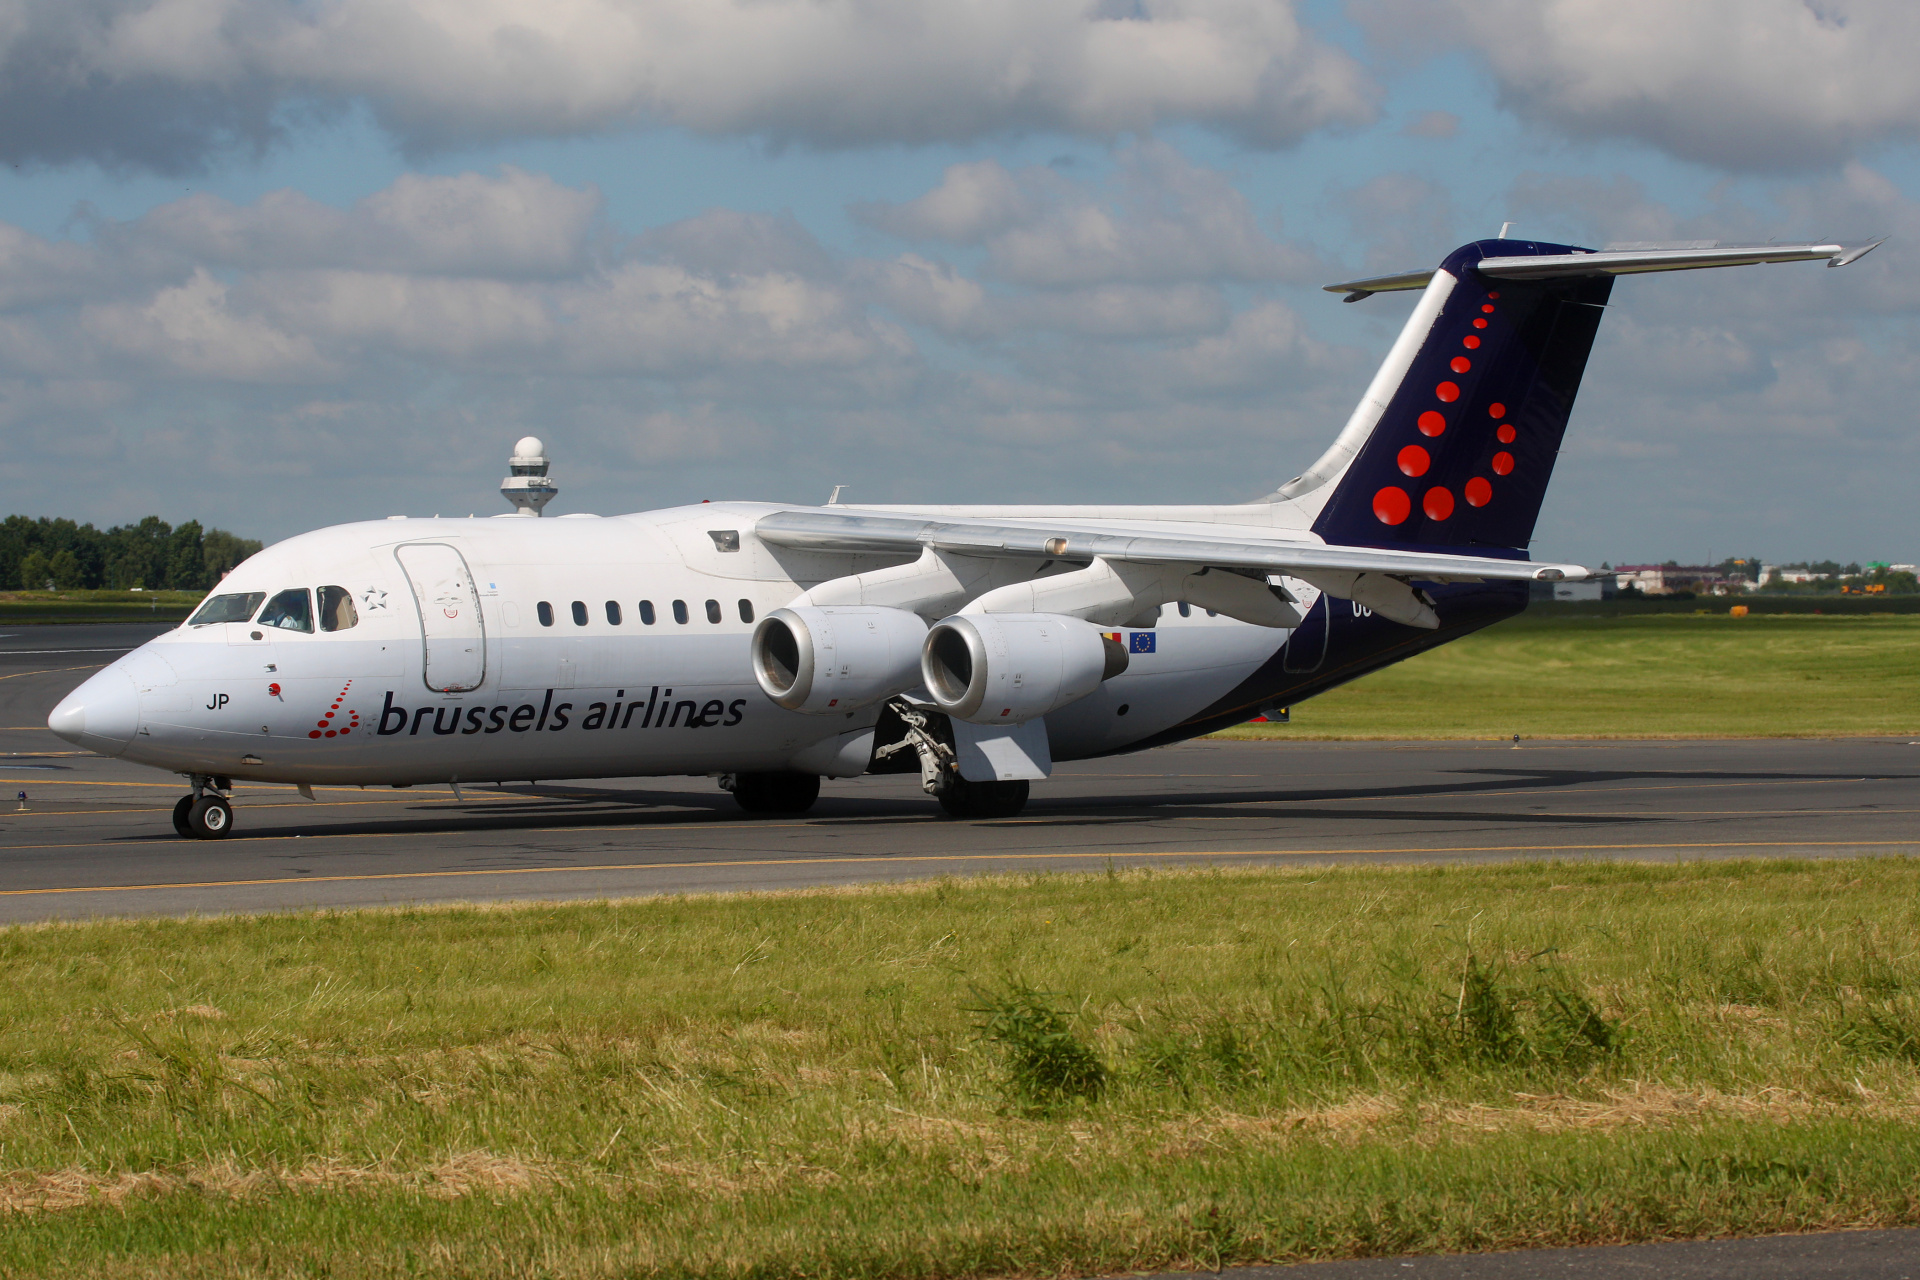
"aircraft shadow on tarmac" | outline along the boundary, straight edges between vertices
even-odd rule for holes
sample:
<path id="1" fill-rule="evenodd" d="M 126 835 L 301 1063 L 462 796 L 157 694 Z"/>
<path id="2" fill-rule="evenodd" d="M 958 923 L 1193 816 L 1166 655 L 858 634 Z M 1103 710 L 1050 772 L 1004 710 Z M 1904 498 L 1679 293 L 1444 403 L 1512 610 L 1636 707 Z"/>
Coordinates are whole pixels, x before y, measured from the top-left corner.
<path id="1" fill-rule="evenodd" d="M 1194 818 L 1253 818 L 1378 823 L 1382 821 L 1474 824 L 1486 826 L 1610 826 L 1671 822 L 1690 815 L 1656 812 L 1610 814 L 1529 812 L 1511 810 L 1297 806 L 1373 800 L 1383 802 L 1523 791 L 1548 796 L 1565 789 L 1620 782 L 1696 783 L 1837 782 L 1862 778 L 1860 773 L 1818 773 L 1787 771 L 1475 768 L 1448 771 L 1474 779 L 1372 787 L 1145 793 L 1117 799 L 1102 796 L 1037 798 L 1020 818 L 948 825 L 1040 827 L 1125 826 Z M 430 802 L 435 816 L 419 816 L 424 805 L 402 820 L 371 818 L 322 823 L 320 819 L 297 820 L 268 808 L 242 809 L 249 822 L 236 836 L 261 838 L 309 834 L 349 836 L 458 834 L 479 831 L 624 826 L 637 828 L 695 823 L 735 826 L 769 822 L 769 818 L 739 811 L 722 792 L 647 791 L 586 787 L 502 786 L 471 791 L 487 799 Z M 772 818 L 778 822 L 825 826 L 944 822 L 930 799 L 826 796 L 806 815 Z M 148 835 L 128 835 L 122 840 L 150 840 Z"/>

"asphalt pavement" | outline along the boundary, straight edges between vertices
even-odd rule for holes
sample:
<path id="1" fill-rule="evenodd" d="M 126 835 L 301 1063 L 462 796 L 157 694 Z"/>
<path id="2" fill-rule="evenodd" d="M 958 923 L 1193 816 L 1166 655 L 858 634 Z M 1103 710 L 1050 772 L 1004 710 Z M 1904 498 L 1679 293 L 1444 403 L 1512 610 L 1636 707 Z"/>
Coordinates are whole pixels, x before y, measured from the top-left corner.
<path id="1" fill-rule="evenodd" d="M 0 804 L 0 922 L 76 916 L 237 911 L 429 901 L 588 897 L 764 889 L 1012 870 L 1084 870 L 1105 865 L 1477 861 L 1524 858 L 1690 859 L 1920 852 L 1920 746 L 1903 739 L 1479 743 L 1196 742 L 1125 757 L 1062 765 L 1019 818 L 955 823 L 907 775 L 828 782 L 817 808 L 801 818 L 749 818 L 707 778 L 601 780 L 508 787 L 320 788 L 310 803 L 289 786 L 238 786 L 234 835 L 219 842 L 184 841 L 172 832 L 169 810 L 185 788 L 176 776 L 75 751 L 43 728 L 47 711 L 90 671 L 154 632 L 156 627 L 51 626 L 0 633 L 0 797 L 28 796 Z"/>

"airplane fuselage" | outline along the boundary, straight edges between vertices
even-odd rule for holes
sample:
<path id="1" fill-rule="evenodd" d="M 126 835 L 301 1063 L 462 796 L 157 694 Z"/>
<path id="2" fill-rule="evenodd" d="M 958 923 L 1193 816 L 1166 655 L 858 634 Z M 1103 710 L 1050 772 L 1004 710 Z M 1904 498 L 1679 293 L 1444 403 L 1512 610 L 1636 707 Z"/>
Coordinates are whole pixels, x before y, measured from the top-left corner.
<path id="1" fill-rule="evenodd" d="M 832 744 L 875 724 L 878 707 L 847 715 L 804 715 L 777 707 L 753 681 L 747 648 L 756 620 L 821 582 L 902 563 L 901 556 L 816 553 L 767 546 L 751 535 L 754 518 L 780 507 L 727 502 L 600 519 L 397 519 L 337 526 L 292 538 L 254 557 L 219 585 L 219 596 L 335 589 L 352 599 L 353 624 L 329 631 L 322 616 L 301 627 L 249 621 L 186 624 L 155 639 L 90 682 L 85 741 L 97 750 L 177 772 L 294 783 L 478 782 L 568 777 L 726 774 L 796 769 L 843 776 L 866 766 Z M 1168 604 L 1150 626 L 1122 628 L 1130 666 L 1091 695 L 1045 717 L 1052 755 L 1058 761 L 1108 754 L 1168 737 L 1276 658 L 1290 633 Z M 442 604 L 402 561 L 450 548 L 473 581 L 474 611 L 456 592 Z M 1318 593 L 1297 584 L 1308 608 Z"/>

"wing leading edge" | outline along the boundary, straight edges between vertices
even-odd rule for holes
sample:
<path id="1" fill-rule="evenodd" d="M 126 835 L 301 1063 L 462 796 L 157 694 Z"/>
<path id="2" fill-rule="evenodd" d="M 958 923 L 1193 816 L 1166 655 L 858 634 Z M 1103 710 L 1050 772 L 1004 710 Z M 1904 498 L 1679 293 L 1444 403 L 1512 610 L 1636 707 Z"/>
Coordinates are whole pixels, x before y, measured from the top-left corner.
<path id="1" fill-rule="evenodd" d="M 759 538 L 774 545 L 808 550 L 913 553 L 926 549 L 976 556 L 1042 558 L 1085 563 L 1098 559 L 1145 564 L 1184 564 L 1282 574 L 1373 573 L 1426 581 L 1557 581 L 1586 579 L 1590 572 L 1581 565 L 1536 563 L 1524 560 L 1327 545 L 1274 539 L 1218 540 L 1120 527 L 941 519 L 819 510 L 786 510 L 760 517 L 754 529 Z"/>

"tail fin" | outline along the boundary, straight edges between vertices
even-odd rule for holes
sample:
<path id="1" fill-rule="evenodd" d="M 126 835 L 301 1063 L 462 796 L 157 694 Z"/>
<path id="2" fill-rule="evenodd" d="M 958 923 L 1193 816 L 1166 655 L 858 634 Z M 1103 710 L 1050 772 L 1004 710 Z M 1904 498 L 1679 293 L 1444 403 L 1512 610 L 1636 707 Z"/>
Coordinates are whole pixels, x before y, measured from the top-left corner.
<path id="1" fill-rule="evenodd" d="M 1529 543 L 1612 282 L 1610 274 L 1531 281 L 1487 279 L 1477 269 L 1482 258 L 1562 255 L 1576 252 L 1565 246 L 1486 240 L 1459 248 L 1434 272 L 1400 342 L 1415 339 L 1395 386 L 1372 389 L 1387 394 L 1383 408 L 1325 502 L 1312 530 L 1331 544 L 1396 546 L 1405 545 L 1524 549 Z"/>
<path id="2" fill-rule="evenodd" d="M 1354 415 L 1326 455 L 1273 497 L 1320 505 L 1312 530 L 1333 545 L 1477 547 L 1523 552 L 1529 543 L 1615 274 L 1824 259 L 1832 266 L 1847 265 L 1878 244 L 1633 245 L 1597 251 L 1533 242 L 1489 239 L 1456 249 L 1439 268 L 1328 287 L 1355 302 L 1376 292 L 1425 287 L 1420 301 Z"/>

